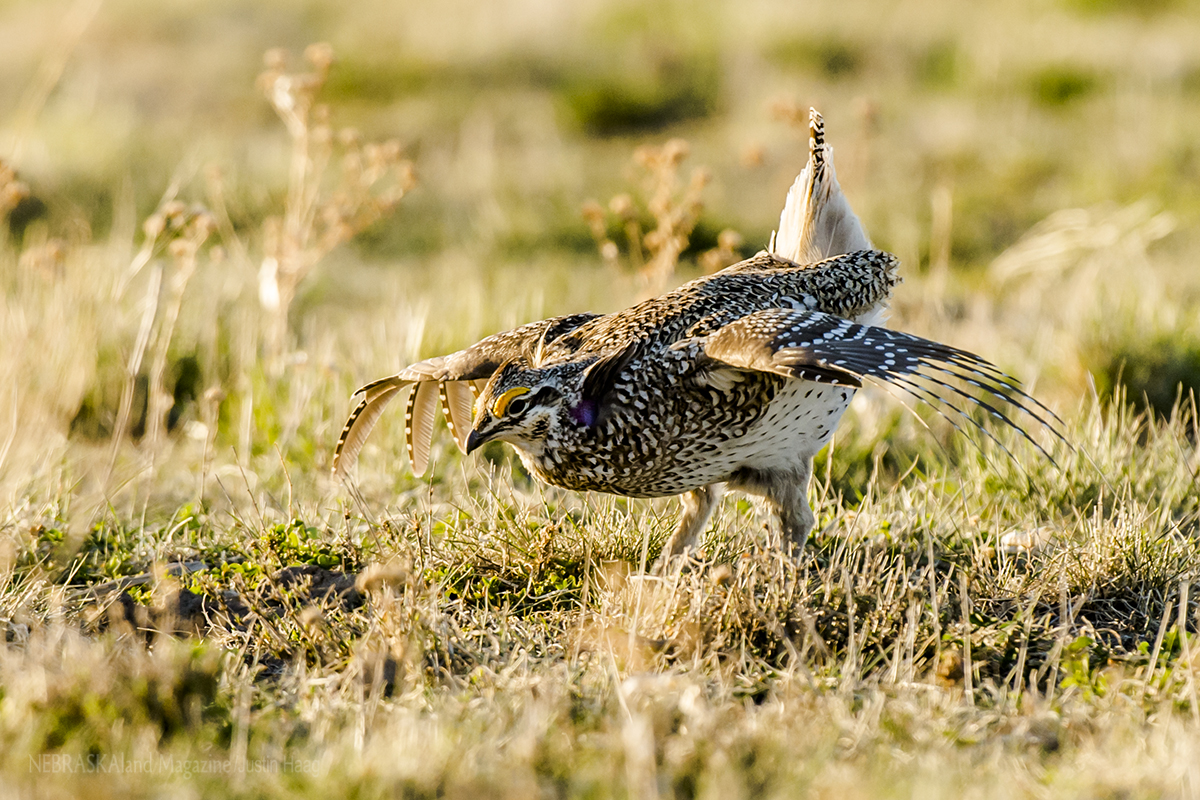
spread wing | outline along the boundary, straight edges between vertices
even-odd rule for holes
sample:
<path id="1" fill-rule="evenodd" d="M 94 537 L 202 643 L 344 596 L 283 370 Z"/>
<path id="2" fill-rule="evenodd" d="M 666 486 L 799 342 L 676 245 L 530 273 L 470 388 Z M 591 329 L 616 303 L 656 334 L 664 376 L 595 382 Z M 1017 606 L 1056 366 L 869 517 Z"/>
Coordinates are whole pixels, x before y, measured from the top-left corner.
<path id="1" fill-rule="evenodd" d="M 1058 416 L 1021 389 L 1018 382 L 981 357 L 967 351 L 908 334 L 868 325 L 861 325 L 836 316 L 815 311 L 768 309 L 740 318 L 699 340 L 704 358 L 712 363 L 709 369 L 725 367 L 771 373 L 793 378 L 858 387 L 865 377 L 900 388 L 930 406 L 960 431 L 964 430 L 957 420 L 965 420 L 995 441 L 995 437 L 968 413 L 973 405 L 1016 430 L 1053 463 L 1053 459 L 1014 417 L 1016 411 L 1033 419 L 1066 443 Z"/>
<path id="2" fill-rule="evenodd" d="M 406 439 L 411 466 L 416 475 L 422 475 L 427 467 L 434 424 L 439 401 L 456 442 L 462 450 L 472 425 L 473 400 L 496 370 L 510 359 L 523 355 L 534 355 L 548 343 L 599 315 L 584 313 L 546 319 L 490 336 L 470 347 L 449 355 L 436 357 L 411 365 L 395 375 L 368 384 L 355 392 L 363 397 L 349 417 L 335 448 L 333 470 L 336 475 L 345 475 L 353 466 L 372 429 L 389 403 L 405 388 L 415 385 L 409 396 L 405 417 Z"/>

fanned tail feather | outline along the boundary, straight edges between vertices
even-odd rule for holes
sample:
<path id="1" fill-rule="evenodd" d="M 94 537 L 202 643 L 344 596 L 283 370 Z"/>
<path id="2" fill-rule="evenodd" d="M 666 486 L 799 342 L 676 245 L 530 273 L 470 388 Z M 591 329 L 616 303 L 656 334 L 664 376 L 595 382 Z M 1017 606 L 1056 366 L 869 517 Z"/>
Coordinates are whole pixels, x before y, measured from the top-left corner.
<path id="1" fill-rule="evenodd" d="M 409 368 L 394 376 L 370 383 L 358 391 L 363 397 L 350 416 L 339 437 L 333 460 L 333 473 L 340 477 L 346 476 L 353 468 L 364 444 L 387 406 L 401 391 L 415 383 L 408 400 L 405 421 L 406 446 L 414 474 L 420 477 L 427 468 L 439 398 L 445 418 L 457 445 L 465 452 L 465 441 L 471 430 L 475 382 L 430 380 L 429 371 Z"/>
<path id="2" fill-rule="evenodd" d="M 777 233 L 773 234 L 769 249 L 773 253 L 800 264 L 814 263 L 833 256 L 872 248 L 869 238 L 842 191 L 836 177 L 830 145 L 825 144 L 823 119 L 815 109 L 810 109 L 810 144 L 808 161 L 788 193 Z"/>

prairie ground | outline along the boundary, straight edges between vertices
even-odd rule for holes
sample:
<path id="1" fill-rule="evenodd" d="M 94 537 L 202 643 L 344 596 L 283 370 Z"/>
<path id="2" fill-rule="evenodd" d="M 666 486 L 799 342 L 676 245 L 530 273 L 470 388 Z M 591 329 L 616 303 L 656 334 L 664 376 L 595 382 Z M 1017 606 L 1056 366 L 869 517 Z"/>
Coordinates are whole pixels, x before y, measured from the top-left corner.
<path id="1" fill-rule="evenodd" d="M 793 797 L 1186 797 L 1200 794 L 1197 609 L 1200 575 L 1200 269 L 1200 10 L 1182 0 L 956 3 L 614 2 L 174 2 L 15 0 L 0 8 L 0 473 L 0 794 L 16 796 Z M 818 464 L 811 494 L 819 528 L 799 563 L 778 553 L 761 508 L 730 496 L 704 536 L 705 555 L 661 577 L 645 574 L 677 519 L 677 504 L 566 492 L 534 483 L 504 446 L 466 459 L 440 429 L 428 473 L 413 477 L 404 452 L 401 408 L 383 418 L 350 485 L 330 476 L 332 450 L 358 385 L 492 332 L 551 314 L 615 309 L 763 248 L 805 154 L 807 106 L 823 111 L 843 186 L 877 244 L 905 262 L 891 325 L 980 353 L 1013 374 L 1062 417 L 1068 446 L 1035 429 L 1053 462 L 1002 428 L 972 440 L 878 389 L 862 391 Z"/>

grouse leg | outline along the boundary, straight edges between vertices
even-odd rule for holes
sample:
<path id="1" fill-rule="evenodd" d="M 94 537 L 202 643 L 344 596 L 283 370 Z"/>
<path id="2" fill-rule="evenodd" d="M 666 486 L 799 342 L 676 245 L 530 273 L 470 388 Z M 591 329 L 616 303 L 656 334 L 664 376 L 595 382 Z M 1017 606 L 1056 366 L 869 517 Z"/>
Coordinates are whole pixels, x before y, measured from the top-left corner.
<path id="1" fill-rule="evenodd" d="M 683 512 L 678 526 L 665 545 L 653 571 L 662 572 L 666 568 L 670 560 L 694 547 L 700 534 L 704 529 L 723 493 L 722 484 L 710 484 L 686 493 L 681 496 Z"/>
<path id="2" fill-rule="evenodd" d="M 808 458 L 800 469 L 787 471 L 741 470 L 735 474 L 729 483 L 730 487 L 761 496 L 780 523 L 784 549 L 790 551 L 794 559 L 800 557 L 816 520 L 807 498 L 807 490 L 812 471 L 812 461 Z"/>

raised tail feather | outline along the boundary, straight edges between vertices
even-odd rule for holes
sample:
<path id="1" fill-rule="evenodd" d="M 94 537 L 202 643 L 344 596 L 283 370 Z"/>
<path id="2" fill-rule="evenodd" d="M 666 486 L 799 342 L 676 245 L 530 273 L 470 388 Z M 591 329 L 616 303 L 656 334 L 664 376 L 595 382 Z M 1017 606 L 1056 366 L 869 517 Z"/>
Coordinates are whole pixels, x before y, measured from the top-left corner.
<path id="1" fill-rule="evenodd" d="M 769 248 L 770 252 L 801 264 L 814 263 L 833 256 L 872 248 L 870 240 L 838 184 L 834 167 L 832 147 L 825 144 L 823 119 L 815 109 L 810 109 L 810 145 L 808 162 L 789 191 L 777 231 L 773 236 Z"/>

